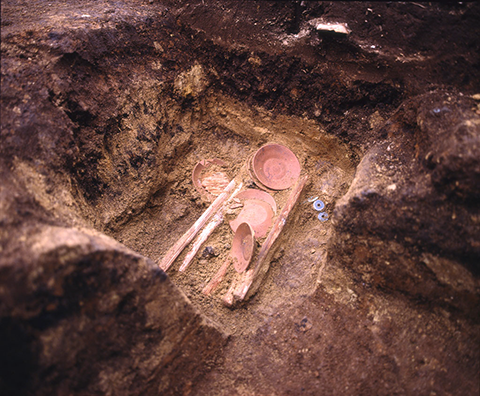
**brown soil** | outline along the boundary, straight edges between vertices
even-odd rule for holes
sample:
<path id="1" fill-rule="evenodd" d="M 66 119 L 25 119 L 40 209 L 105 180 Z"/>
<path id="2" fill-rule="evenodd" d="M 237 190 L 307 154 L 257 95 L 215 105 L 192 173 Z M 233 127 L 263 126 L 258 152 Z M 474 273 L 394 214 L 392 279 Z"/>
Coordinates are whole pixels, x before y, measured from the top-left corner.
<path id="1" fill-rule="evenodd" d="M 361 160 L 376 144 L 390 145 L 399 133 L 408 136 L 398 109 L 403 102 L 429 91 L 446 90 L 466 97 L 480 92 L 479 45 L 480 8 L 477 4 L 279 2 L 197 1 L 188 2 L 172 1 L 70 2 L 65 1 L 2 1 L 2 151 L 6 186 L 15 185 L 15 179 L 34 199 L 33 218 L 52 223 L 95 228 L 156 263 L 208 206 L 193 186 L 191 173 L 198 160 L 217 157 L 226 162 L 229 177 L 236 176 L 247 187 L 256 188 L 245 166 L 258 148 L 269 142 L 284 144 L 295 153 L 309 181 L 270 257 L 270 268 L 257 294 L 231 310 L 221 300 L 236 272 L 231 266 L 223 283 L 209 298 L 200 292 L 229 254 L 233 234 L 228 224 L 239 211 L 233 211 L 213 234 L 185 273 L 178 272 L 187 248 L 166 273 L 196 307 L 230 338 L 216 362 L 208 362 L 189 380 L 189 366 L 162 389 L 165 394 L 205 395 L 432 394 L 476 395 L 479 391 L 479 326 L 474 296 L 458 308 L 428 300 L 410 295 L 399 279 L 387 285 L 359 280 L 357 268 L 349 268 L 332 252 L 340 227 L 332 220 L 337 203 L 349 191 Z M 310 22 L 317 18 L 347 23 L 352 32 L 347 38 L 316 31 Z M 478 297 L 477 249 L 462 262 L 473 274 L 472 295 Z M 330 219 L 320 223 L 310 200 L 317 196 L 325 202 Z M 278 209 L 282 208 L 289 194 L 289 190 L 273 193 Z M 367 262 L 368 249 L 355 246 L 354 259 Z M 33 205 L 29 200 L 15 204 L 18 212 Z M 477 213 L 477 206 L 470 204 L 469 214 Z M 10 219 L 6 227 L 20 227 Z M 391 264 L 402 266 L 402 257 Z"/>

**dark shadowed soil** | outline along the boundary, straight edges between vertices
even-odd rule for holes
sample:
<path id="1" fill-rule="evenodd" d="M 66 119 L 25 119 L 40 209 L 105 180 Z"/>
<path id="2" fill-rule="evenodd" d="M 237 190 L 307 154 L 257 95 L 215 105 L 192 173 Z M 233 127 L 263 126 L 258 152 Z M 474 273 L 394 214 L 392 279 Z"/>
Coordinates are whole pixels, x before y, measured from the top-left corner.
<path id="1" fill-rule="evenodd" d="M 0 178 L 0 394 L 304 395 L 477 395 L 480 391 L 480 191 L 480 6 L 475 3 L 434 3 L 198 0 L 194 1 L 2 1 L 2 36 Z M 209 297 L 200 293 L 229 254 L 233 234 L 228 224 L 240 211 L 230 210 L 185 273 L 177 271 L 189 249 L 185 249 L 165 275 L 155 264 L 209 206 L 192 185 L 192 168 L 202 159 L 219 158 L 226 162 L 228 177 L 241 179 L 246 187 L 257 188 L 245 165 L 259 148 L 270 141 L 288 146 L 296 155 L 308 182 L 268 260 L 269 270 L 256 293 L 231 309 L 221 301 L 236 273 L 231 267 L 222 285 Z M 348 36 L 316 29 L 320 22 L 347 23 Z M 311 201 L 316 196 L 325 202 L 329 220 L 320 223 Z M 280 209 L 285 204 L 289 190 L 272 193 Z"/>

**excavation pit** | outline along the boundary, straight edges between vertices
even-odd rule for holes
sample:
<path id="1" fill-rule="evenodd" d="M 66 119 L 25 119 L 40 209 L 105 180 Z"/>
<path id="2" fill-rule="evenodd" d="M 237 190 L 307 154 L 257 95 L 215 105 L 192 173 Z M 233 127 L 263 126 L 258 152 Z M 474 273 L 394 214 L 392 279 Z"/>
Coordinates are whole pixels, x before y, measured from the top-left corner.
<path id="1" fill-rule="evenodd" d="M 240 1 L 233 0 L 78 2 L 34 1 L 2 1 L 2 82 L 0 164 L 0 388 L 3 394 L 289 395 L 310 394 L 478 394 L 479 350 L 478 186 L 480 182 L 478 32 L 479 5 L 468 2 L 463 4 Z M 237 272 L 230 264 L 224 280 L 209 296 L 202 292 L 230 254 L 233 235 L 230 225 L 250 198 L 273 208 L 273 223 L 282 229 L 265 260 L 268 269 L 245 302 L 227 308 L 222 300 Z M 168 251 L 204 212 L 229 180 L 240 174 L 247 192 L 225 210 L 224 218 L 185 269 L 179 271 L 194 240 L 164 273 L 159 266 Z M 290 148 L 308 179 L 285 222 L 281 220 L 295 185 L 285 190 L 260 189 L 252 161 L 258 149 L 273 143 Z M 222 163 L 194 172 L 201 160 L 218 158 Z M 269 234 L 255 241 L 256 261 Z M 344 32 L 332 32 L 324 27 L 343 26 Z M 275 200 L 259 196 L 257 191 L 267 191 Z"/>
<path id="2" fill-rule="evenodd" d="M 242 175 L 246 186 L 255 187 L 255 181 L 249 178 L 246 168 L 247 159 L 266 143 L 274 141 L 289 147 L 296 153 L 309 180 L 302 196 L 321 195 L 329 208 L 333 208 L 336 200 L 346 192 L 355 172 L 355 153 L 339 140 L 328 136 L 313 122 L 296 117 L 274 117 L 266 110 L 259 108 L 253 110 L 228 97 L 219 98 L 215 95 L 211 100 L 216 105 L 204 104 L 199 105 L 212 111 L 204 113 L 196 125 L 190 125 L 195 134 L 184 125 L 174 138 L 182 142 L 188 141 L 180 155 L 172 159 L 168 178 L 174 182 L 161 190 L 163 201 L 161 205 L 147 202 L 143 211 L 124 224 L 117 225 L 109 234 L 119 241 L 136 251 L 159 262 L 168 250 L 191 226 L 207 208 L 210 203 L 202 201 L 200 194 L 194 187 L 190 176 L 195 165 L 203 158 L 219 157 L 226 165 L 230 175 Z M 263 310 L 267 307 L 272 310 L 296 297 L 310 295 L 315 290 L 326 243 L 331 233 L 329 228 L 320 224 L 302 197 L 295 207 L 281 238 L 275 245 L 271 257 L 279 247 L 285 252 L 277 256 L 276 261 L 255 299 L 256 303 L 248 302 L 252 307 L 244 311 L 249 318 L 240 318 L 231 311 L 223 306 L 222 299 L 235 272 L 232 266 L 225 280 L 212 297 L 205 297 L 201 291 L 229 255 L 233 233 L 228 223 L 235 219 L 241 208 L 226 215 L 225 221 L 216 229 L 202 247 L 212 247 L 216 255 L 204 259 L 199 253 L 185 272 L 178 271 L 191 246 L 187 246 L 167 272 L 175 284 L 183 290 L 190 300 L 199 306 L 205 315 L 221 325 L 227 333 L 237 332 L 241 329 L 251 332 L 265 319 L 253 308 L 257 304 Z M 317 255 L 311 257 L 313 265 L 306 267 L 287 247 L 291 244 L 306 252 L 317 249 Z M 296 280 L 301 287 L 280 286 L 273 276 L 285 277 L 284 273 Z M 278 207 L 283 208 L 290 189 L 273 193 Z M 200 126 L 205 123 L 211 125 L 210 129 L 202 131 Z M 258 129 L 264 132 L 260 135 L 256 134 Z M 151 201 L 159 200 L 156 194 Z M 193 113 L 188 119 L 197 118 Z M 217 132 L 212 136 L 211 129 Z"/>

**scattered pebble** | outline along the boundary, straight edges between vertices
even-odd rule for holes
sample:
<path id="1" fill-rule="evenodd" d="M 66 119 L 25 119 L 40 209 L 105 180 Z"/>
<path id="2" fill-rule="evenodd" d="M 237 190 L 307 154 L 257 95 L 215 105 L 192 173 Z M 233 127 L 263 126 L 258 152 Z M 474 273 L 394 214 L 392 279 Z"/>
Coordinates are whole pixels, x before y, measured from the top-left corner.
<path id="1" fill-rule="evenodd" d="M 216 253 L 214 248 L 212 246 L 207 246 L 203 251 L 202 253 L 202 257 L 206 258 L 210 258 L 218 256 L 218 253 Z"/>

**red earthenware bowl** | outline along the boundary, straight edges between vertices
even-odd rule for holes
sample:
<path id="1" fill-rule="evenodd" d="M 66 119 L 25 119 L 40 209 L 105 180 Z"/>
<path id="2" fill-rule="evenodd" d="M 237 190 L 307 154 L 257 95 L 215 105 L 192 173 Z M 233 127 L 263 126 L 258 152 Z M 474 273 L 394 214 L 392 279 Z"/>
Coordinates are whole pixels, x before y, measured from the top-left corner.
<path id="1" fill-rule="evenodd" d="M 258 180 L 268 188 L 275 190 L 283 190 L 289 188 L 297 180 L 300 175 L 301 168 L 298 159 L 292 151 L 286 147 L 278 144 L 269 144 L 260 148 L 253 157 L 252 163 L 254 173 Z"/>
<path id="2" fill-rule="evenodd" d="M 236 231 L 233 239 L 232 246 L 230 254 L 233 260 L 235 269 L 239 274 L 247 269 L 253 254 L 255 239 L 254 240 L 255 233 L 251 226 L 247 223 L 243 223 L 239 224 Z"/>

